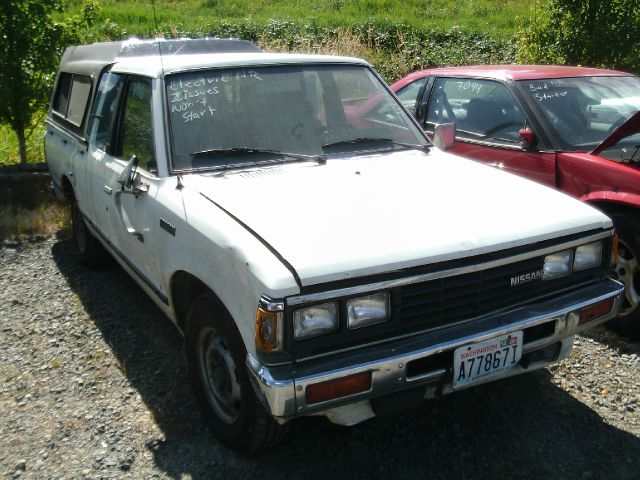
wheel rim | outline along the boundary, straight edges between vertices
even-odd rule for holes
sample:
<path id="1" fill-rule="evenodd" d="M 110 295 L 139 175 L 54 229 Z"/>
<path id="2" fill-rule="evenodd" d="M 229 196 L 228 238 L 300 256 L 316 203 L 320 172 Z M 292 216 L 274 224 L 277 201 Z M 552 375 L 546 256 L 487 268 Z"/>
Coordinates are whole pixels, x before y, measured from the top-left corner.
<path id="1" fill-rule="evenodd" d="M 86 247 L 86 227 L 83 219 L 76 205 L 72 207 L 73 209 L 73 224 L 75 241 L 78 249 L 81 253 L 85 251 Z"/>
<path id="2" fill-rule="evenodd" d="M 623 317 L 629 315 L 635 311 L 640 304 L 640 272 L 638 266 L 638 258 L 632 249 L 620 238 L 617 259 L 615 270 L 617 278 L 625 284 L 625 295 L 619 316 Z"/>
<path id="3" fill-rule="evenodd" d="M 240 414 L 241 399 L 240 386 L 238 379 L 237 370 L 231 354 L 223 338 L 213 328 L 207 327 L 201 330 L 198 337 L 198 362 L 199 372 L 205 395 L 216 416 L 224 423 L 231 424 L 237 420 Z"/>

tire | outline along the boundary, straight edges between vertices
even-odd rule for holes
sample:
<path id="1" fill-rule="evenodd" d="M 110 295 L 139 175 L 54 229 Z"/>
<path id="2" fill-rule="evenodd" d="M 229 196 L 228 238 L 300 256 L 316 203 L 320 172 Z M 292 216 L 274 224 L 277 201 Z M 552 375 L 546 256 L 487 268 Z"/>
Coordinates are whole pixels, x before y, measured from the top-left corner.
<path id="1" fill-rule="evenodd" d="M 610 214 L 619 237 L 618 260 L 615 267 L 615 277 L 625 284 L 625 291 L 619 316 L 607 323 L 609 327 L 622 335 L 629 336 L 640 334 L 640 219 L 637 212 L 627 212 Z"/>
<path id="2" fill-rule="evenodd" d="M 88 229 L 85 221 L 79 209 L 77 201 L 74 198 L 71 203 L 71 210 L 73 237 L 76 252 L 79 262 L 84 265 L 93 268 L 99 268 L 108 264 L 111 257 L 100 242 L 94 237 Z"/>
<path id="3" fill-rule="evenodd" d="M 245 365 L 246 351 L 243 341 L 233 321 L 213 294 L 207 293 L 197 298 L 192 304 L 187 320 L 186 352 L 189 375 L 199 404 L 210 429 L 215 437 L 224 444 L 242 453 L 253 453 L 272 447 L 282 439 L 288 429 L 288 425 L 280 425 L 264 408 L 256 397 Z"/>

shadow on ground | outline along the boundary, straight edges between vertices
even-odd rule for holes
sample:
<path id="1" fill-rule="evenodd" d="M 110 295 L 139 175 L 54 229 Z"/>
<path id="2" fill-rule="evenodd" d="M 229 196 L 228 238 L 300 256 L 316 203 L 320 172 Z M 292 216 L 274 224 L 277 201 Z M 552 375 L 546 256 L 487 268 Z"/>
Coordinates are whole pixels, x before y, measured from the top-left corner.
<path id="1" fill-rule="evenodd" d="M 61 240 L 54 245 L 52 253 L 58 267 L 80 299 L 88 315 L 99 329 L 126 373 L 131 384 L 139 393 L 165 436 L 165 440 L 147 442 L 158 469 L 174 479 L 189 474 L 193 479 L 218 478 L 388 478 L 400 479 L 429 478 L 465 479 L 476 478 L 536 478 L 541 479 L 636 478 L 640 469 L 640 438 L 606 424 L 598 414 L 551 383 L 549 373 L 542 371 L 464 391 L 426 404 L 418 412 L 394 417 L 378 418 L 352 428 L 337 427 L 317 417 L 295 421 L 289 435 L 274 451 L 249 459 L 221 447 L 204 426 L 189 385 L 183 357 L 181 337 L 170 323 L 128 276 L 116 266 L 101 272 L 90 271 L 76 264 L 69 240 Z"/>
<path id="2" fill-rule="evenodd" d="M 596 341 L 602 343 L 615 350 L 619 354 L 634 354 L 640 356 L 640 335 L 636 335 L 629 337 L 622 336 L 613 331 L 609 330 L 604 324 L 592 330 L 586 332 L 582 335 Z"/>

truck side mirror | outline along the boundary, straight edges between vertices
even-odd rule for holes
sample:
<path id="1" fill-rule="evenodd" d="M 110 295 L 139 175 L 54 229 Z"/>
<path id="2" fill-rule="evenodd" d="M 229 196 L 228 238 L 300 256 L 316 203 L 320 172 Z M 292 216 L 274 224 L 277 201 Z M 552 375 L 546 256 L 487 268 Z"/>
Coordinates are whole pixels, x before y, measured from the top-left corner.
<path id="1" fill-rule="evenodd" d="M 117 182 L 122 186 L 122 190 L 132 188 L 133 185 L 138 164 L 138 159 L 134 154 L 131 159 L 125 168 L 118 177 Z"/>
<path id="2" fill-rule="evenodd" d="M 433 137 L 433 143 L 438 149 L 445 150 L 451 148 L 455 143 L 456 126 L 455 123 L 446 123 L 444 124 L 439 124 L 435 126 Z"/>

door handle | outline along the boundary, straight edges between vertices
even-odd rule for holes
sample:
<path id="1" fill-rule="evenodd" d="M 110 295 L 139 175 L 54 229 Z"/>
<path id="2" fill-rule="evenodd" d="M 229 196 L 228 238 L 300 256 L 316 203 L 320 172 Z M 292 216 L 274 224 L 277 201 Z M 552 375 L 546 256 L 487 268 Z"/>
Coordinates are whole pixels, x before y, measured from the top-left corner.
<path id="1" fill-rule="evenodd" d="M 123 193 L 129 193 L 125 191 L 117 190 L 114 201 L 115 200 L 119 213 L 119 215 L 128 234 L 135 236 L 141 243 L 144 243 L 144 235 L 133 227 L 125 211 L 121 202 L 121 197 Z"/>
<path id="2" fill-rule="evenodd" d="M 111 195 L 113 191 L 114 190 L 110 187 L 106 185 L 104 187 L 103 185 L 103 190 L 106 194 Z"/>

